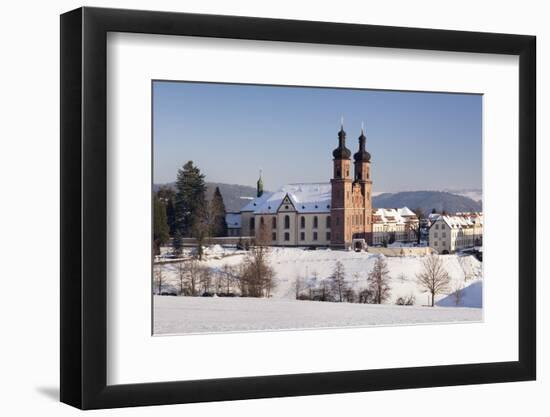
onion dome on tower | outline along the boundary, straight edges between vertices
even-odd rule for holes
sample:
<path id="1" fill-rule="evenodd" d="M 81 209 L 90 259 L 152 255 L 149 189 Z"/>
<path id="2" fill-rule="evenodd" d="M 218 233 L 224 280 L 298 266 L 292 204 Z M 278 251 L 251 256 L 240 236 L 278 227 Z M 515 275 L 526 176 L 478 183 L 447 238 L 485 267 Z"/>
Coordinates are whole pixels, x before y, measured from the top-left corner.
<path id="1" fill-rule="evenodd" d="M 339 140 L 339 146 L 335 149 L 334 150 L 332 154 L 333 154 L 334 159 L 350 159 L 351 157 L 351 151 L 346 147 L 345 143 L 346 133 L 343 128 L 343 124 L 342 122 L 340 130 L 338 134 Z"/>
<path id="2" fill-rule="evenodd" d="M 370 153 L 366 151 L 366 138 L 364 134 L 364 130 L 362 126 L 361 130 L 361 134 L 359 137 L 359 148 L 358 152 L 354 154 L 354 160 L 357 162 L 370 162 L 371 157 Z"/>

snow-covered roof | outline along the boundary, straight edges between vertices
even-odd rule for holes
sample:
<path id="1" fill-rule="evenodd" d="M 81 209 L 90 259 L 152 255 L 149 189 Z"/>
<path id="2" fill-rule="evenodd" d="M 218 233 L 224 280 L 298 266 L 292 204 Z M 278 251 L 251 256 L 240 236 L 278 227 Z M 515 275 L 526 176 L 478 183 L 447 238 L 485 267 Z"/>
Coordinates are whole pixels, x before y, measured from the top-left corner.
<path id="1" fill-rule="evenodd" d="M 283 186 L 279 190 L 272 193 L 264 193 L 261 197 L 257 197 L 246 205 L 242 210 L 256 213 L 257 214 L 271 214 L 276 213 L 286 196 L 287 196 L 297 212 L 304 213 L 317 213 L 330 212 L 331 196 L 331 183 L 303 183 L 301 184 L 291 184 Z"/>
<path id="2" fill-rule="evenodd" d="M 442 214 L 436 213 L 431 213 L 428 215 L 428 219 L 433 222 L 434 221 L 438 220 L 441 215 Z"/>
<path id="3" fill-rule="evenodd" d="M 392 223 L 403 224 L 411 220 L 410 217 L 415 215 L 411 210 L 406 207 L 395 209 L 378 208 L 374 210 L 373 216 L 374 216 L 373 223 Z"/>
<path id="4" fill-rule="evenodd" d="M 405 206 L 405 207 L 398 209 L 398 211 L 399 215 L 404 216 L 415 216 L 415 213 L 411 211 L 408 207 Z"/>
<path id="5" fill-rule="evenodd" d="M 225 220 L 226 218 L 226 223 L 228 228 L 240 228 L 241 226 L 241 215 L 242 214 L 238 213 L 228 212 L 230 213 L 226 213 Z"/>
<path id="6" fill-rule="evenodd" d="M 465 228 L 472 227 L 474 223 L 474 221 L 469 218 L 460 216 L 442 216 L 438 219 L 444 222 L 451 228 Z"/>

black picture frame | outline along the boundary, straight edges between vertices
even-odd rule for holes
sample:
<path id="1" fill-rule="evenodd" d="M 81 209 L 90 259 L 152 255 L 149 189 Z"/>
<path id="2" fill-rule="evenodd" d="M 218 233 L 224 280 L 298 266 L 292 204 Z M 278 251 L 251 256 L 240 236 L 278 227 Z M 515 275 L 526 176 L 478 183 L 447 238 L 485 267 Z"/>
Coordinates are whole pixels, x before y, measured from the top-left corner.
<path id="1" fill-rule="evenodd" d="M 288 20 L 163 12 L 94 8 L 84 7 L 61 15 L 61 353 L 61 401 L 82 409 L 89 409 L 308 395 L 532 380 L 536 378 L 536 133 L 536 38 L 532 36 Z M 106 41 L 108 32 L 120 32 L 328 44 L 517 55 L 519 59 L 519 214 L 521 221 L 519 231 L 519 361 L 506 362 L 264 376 L 107 386 L 107 306 L 106 263 L 107 215 L 107 180 Z"/>

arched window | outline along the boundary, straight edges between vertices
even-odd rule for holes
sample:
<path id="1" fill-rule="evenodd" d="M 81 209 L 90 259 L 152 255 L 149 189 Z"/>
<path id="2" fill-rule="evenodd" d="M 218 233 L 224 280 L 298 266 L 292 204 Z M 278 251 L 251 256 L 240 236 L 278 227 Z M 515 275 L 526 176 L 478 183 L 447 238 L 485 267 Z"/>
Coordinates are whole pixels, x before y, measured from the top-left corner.
<path id="1" fill-rule="evenodd" d="M 317 228 L 318 226 L 318 217 L 316 216 L 314 216 L 313 221 L 313 228 Z"/>
<path id="2" fill-rule="evenodd" d="M 290 227 L 290 217 L 287 215 L 285 215 L 284 220 L 284 225 L 285 229 L 291 228 Z"/>
<path id="3" fill-rule="evenodd" d="M 260 217 L 260 225 L 263 226 L 264 226 L 264 218 L 262 217 Z"/>
<path id="4" fill-rule="evenodd" d="M 249 222 L 250 230 L 253 231 L 254 231 L 255 227 L 255 221 L 254 217 L 251 217 Z"/>
<path id="5" fill-rule="evenodd" d="M 326 218 L 326 228 L 330 228 L 331 226 L 331 218 L 332 217 L 328 216 Z"/>
<path id="6" fill-rule="evenodd" d="M 305 217 L 303 216 L 301 216 L 300 221 L 300 226 L 301 228 L 305 228 Z"/>
<path id="7" fill-rule="evenodd" d="M 277 221 L 276 217 L 273 217 L 272 220 L 272 227 L 274 230 L 277 226 Z"/>

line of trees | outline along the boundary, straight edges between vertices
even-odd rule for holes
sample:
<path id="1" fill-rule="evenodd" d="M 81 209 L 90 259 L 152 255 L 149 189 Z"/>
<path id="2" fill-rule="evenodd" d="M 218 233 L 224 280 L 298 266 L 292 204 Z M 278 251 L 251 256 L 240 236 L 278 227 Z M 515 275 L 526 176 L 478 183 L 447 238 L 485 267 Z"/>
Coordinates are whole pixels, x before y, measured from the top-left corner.
<path id="1" fill-rule="evenodd" d="M 373 267 L 368 273 L 365 287 L 356 291 L 352 287 L 351 283 L 347 281 L 344 266 L 340 261 L 336 262 L 331 275 L 327 278 L 319 281 L 314 271 L 313 278 L 308 279 L 300 276 L 295 279 L 293 286 L 295 298 L 301 300 L 379 304 L 387 303 L 391 296 L 391 278 L 387 262 L 383 256 L 378 256 Z M 416 276 L 416 282 L 421 291 L 431 294 L 431 306 L 434 306 L 435 297 L 441 294 L 446 294 L 450 292 L 451 277 L 444 268 L 442 259 L 435 254 L 424 258 L 422 262 L 422 269 Z M 414 294 L 396 298 L 395 305 L 413 305 L 415 301 Z"/>
<path id="2" fill-rule="evenodd" d="M 275 273 L 267 260 L 268 253 L 266 249 L 260 246 L 251 248 L 243 262 L 235 266 L 226 264 L 221 269 L 214 269 L 202 264 L 196 259 L 190 259 L 170 264 L 159 263 L 154 266 L 154 280 L 153 293 L 160 295 L 205 296 L 219 295 L 223 296 L 270 297 L 276 284 Z M 166 268 L 174 268 L 176 280 L 172 279 L 168 284 L 166 277 L 167 273 Z"/>
<path id="3" fill-rule="evenodd" d="M 212 198 L 209 202 L 206 197 L 207 189 L 204 176 L 198 167 L 194 165 L 193 161 L 189 161 L 178 171 L 175 190 L 168 187 L 162 187 L 153 195 L 153 250 L 155 255 L 160 254 L 160 247 L 169 243 L 171 238 L 173 252 L 177 255 L 181 253 L 184 238 L 190 237 L 196 239 L 198 259 L 202 259 L 202 248 L 209 237 L 219 237 L 227 235 L 227 226 L 225 218 L 226 211 L 223 199 L 218 186 L 215 190 Z"/>

